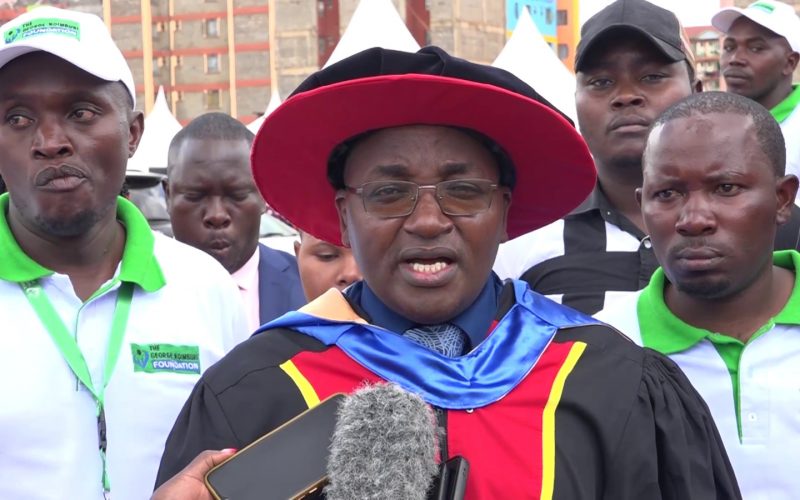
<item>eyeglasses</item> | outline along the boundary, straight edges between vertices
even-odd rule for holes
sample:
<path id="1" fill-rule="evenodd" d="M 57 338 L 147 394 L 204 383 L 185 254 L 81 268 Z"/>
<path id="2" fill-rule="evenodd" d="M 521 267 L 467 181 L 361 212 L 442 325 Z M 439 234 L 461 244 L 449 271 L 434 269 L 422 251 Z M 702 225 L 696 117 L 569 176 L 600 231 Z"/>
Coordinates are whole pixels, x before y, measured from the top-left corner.
<path id="1" fill-rule="evenodd" d="M 434 185 L 419 185 L 413 182 L 396 180 L 367 182 L 357 188 L 346 186 L 347 191 L 361 196 L 365 211 L 369 214 L 383 218 L 396 218 L 410 215 L 415 209 L 419 196 L 419 191 L 423 189 L 435 189 L 435 197 L 440 208 L 444 214 L 454 216 L 471 216 L 488 210 L 491 206 L 493 192 L 499 188 L 497 184 L 485 179 L 454 179 L 440 182 Z"/>

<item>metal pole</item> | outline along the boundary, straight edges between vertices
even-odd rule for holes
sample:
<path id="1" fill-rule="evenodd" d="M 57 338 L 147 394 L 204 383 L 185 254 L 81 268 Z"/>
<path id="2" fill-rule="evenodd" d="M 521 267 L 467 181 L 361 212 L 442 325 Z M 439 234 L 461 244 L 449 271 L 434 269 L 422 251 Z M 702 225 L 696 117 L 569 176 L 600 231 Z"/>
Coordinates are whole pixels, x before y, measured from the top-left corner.
<path id="1" fill-rule="evenodd" d="M 238 113 L 237 104 L 237 90 L 236 67 L 235 32 L 233 0 L 227 0 L 227 28 L 229 75 L 230 116 L 236 118 Z"/>
<path id="2" fill-rule="evenodd" d="M 145 115 L 149 114 L 154 104 L 153 56 L 152 35 L 152 16 L 150 0 L 141 0 L 141 24 L 142 32 L 143 62 L 144 96 L 144 107 Z"/>

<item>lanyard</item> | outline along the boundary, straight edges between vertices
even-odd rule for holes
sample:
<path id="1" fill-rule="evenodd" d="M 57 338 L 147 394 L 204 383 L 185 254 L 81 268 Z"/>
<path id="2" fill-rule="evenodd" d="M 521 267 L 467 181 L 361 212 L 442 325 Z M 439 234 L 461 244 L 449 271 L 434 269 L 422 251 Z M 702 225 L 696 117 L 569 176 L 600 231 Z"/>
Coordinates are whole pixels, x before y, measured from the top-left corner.
<path id="1" fill-rule="evenodd" d="M 103 486 L 107 496 L 110 491 L 110 484 L 107 472 L 106 453 L 106 426 L 104 408 L 104 393 L 119 357 L 128 320 L 133 292 L 133 284 L 126 282 L 121 283 L 118 293 L 111 328 L 102 381 L 100 385 L 96 387 L 93 382 L 87 364 L 74 336 L 66 326 L 45 293 L 40 283 L 37 280 L 19 283 L 26 297 L 71 369 L 81 383 L 89 390 L 97 404 L 97 414 L 98 432 L 103 469 Z"/>

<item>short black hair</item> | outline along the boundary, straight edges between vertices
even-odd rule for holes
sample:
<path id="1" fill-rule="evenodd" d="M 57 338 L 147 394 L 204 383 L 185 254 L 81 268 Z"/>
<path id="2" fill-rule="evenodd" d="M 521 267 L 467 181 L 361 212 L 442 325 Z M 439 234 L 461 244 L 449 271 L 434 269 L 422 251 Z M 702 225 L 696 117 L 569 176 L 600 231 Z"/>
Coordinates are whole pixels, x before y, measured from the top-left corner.
<path id="1" fill-rule="evenodd" d="M 212 112 L 198 116 L 176 134 L 171 141 L 168 152 L 167 176 L 169 174 L 182 144 L 187 139 L 216 140 L 245 140 L 251 147 L 255 136 L 244 124 L 227 114 L 219 112 Z"/>
<path id="2" fill-rule="evenodd" d="M 775 175 L 781 177 L 785 174 L 785 165 L 786 159 L 785 142 L 779 124 L 767 109 L 751 99 L 728 92 L 715 91 L 695 93 L 666 109 L 651 125 L 651 131 L 676 119 L 687 118 L 696 115 L 703 115 L 715 113 L 726 113 L 750 117 L 754 125 L 758 144 L 773 168 Z"/>
<path id="3" fill-rule="evenodd" d="M 465 133 L 477 141 L 487 149 L 498 164 L 499 174 L 498 185 L 510 188 L 513 192 L 516 182 L 516 170 L 509 156 L 502 147 L 489 137 L 477 131 L 460 127 L 450 127 Z M 327 176 L 329 182 L 336 191 L 346 187 L 344 180 L 344 168 L 348 157 L 356 145 L 379 130 L 372 130 L 354 136 L 335 147 L 328 160 Z"/>

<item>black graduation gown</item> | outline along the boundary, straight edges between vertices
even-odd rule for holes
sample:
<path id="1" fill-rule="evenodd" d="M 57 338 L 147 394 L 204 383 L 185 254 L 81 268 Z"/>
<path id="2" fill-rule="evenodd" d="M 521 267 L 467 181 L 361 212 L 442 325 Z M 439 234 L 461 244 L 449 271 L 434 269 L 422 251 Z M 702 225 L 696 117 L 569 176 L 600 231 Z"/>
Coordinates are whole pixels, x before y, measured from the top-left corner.
<path id="1" fill-rule="evenodd" d="M 467 498 L 502 498 L 613 499 L 727 500 L 741 498 L 734 474 L 707 406 L 677 366 L 661 354 L 639 347 L 610 327 L 579 318 L 559 326 L 534 366 L 510 392 L 488 405 L 473 409 L 445 409 L 443 422 L 447 432 L 443 455 L 465 455 L 471 464 Z M 335 392 L 350 392 L 366 381 L 381 381 L 388 378 L 371 364 L 357 361 L 341 347 L 288 328 L 272 328 L 244 342 L 204 374 L 180 414 L 167 441 L 156 485 L 168 480 L 204 449 L 241 448 L 309 407 L 308 386 L 320 400 Z M 541 324 L 574 313 L 535 294 L 520 293 L 507 281 L 496 318 L 508 322 L 506 313 L 514 304 L 526 301 L 549 311 L 536 318 Z M 358 306 L 341 300 L 345 315 L 365 316 Z M 511 330 L 512 336 L 502 342 L 517 342 L 525 333 Z M 297 372 L 306 383 L 305 394 L 298 383 Z"/>

